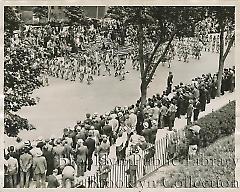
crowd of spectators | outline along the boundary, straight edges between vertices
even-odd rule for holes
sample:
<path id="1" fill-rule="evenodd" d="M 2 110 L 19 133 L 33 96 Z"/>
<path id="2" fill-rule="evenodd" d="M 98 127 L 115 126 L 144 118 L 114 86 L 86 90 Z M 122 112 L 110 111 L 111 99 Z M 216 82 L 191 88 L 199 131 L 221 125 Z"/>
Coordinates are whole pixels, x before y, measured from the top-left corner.
<path id="1" fill-rule="evenodd" d="M 54 136 L 44 139 L 40 137 L 37 141 L 23 141 L 17 137 L 17 144 L 9 147 L 5 149 L 5 162 L 4 166 L 5 170 L 5 187 L 16 187 L 18 183 L 22 187 L 28 187 L 32 180 L 36 180 L 36 187 L 45 187 L 47 180 L 49 188 L 53 185 L 57 187 L 61 186 L 66 188 L 66 180 L 71 181 L 71 186 L 74 186 L 74 180 L 85 175 L 86 171 L 91 171 L 94 162 L 97 162 L 101 185 L 106 187 L 106 179 L 111 166 L 106 166 L 104 162 L 108 159 L 111 147 L 116 147 L 116 158 L 117 162 L 125 161 L 129 159 L 133 153 L 140 153 L 140 151 L 154 145 L 158 129 L 165 129 L 167 126 L 169 131 L 173 130 L 176 118 L 186 118 L 186 124 L 190 125 L 197 120 L 200 112 L 204 111 L 207 104 L 217 96 L 217 74 L 204 74 L 200 77 L 194 78 L 190 84 L 185 84 L 181 83 L 173 87 L 173 75 L 170 71 L 167 83 L 167 89 L 161 95 L 157 94 L 152 97 L 147 99 L 146 104 L 142 105 L 139 99 L 134 106 L 116 107 L 111 111 L 103 115 L 97 113 L 91 114 L 87 114 L 85 119 L 77 122 L 76 126 L 65 128 L 61 137 Z M 226 91 L 233 92 L 235 87 L 235 67 L 224 69 L 221 91 L 222 96 Z M 53 178 L 60 175 L 62 179 L 60 184 Z M 55 185 L 51 182 L 54 181 Z"/>

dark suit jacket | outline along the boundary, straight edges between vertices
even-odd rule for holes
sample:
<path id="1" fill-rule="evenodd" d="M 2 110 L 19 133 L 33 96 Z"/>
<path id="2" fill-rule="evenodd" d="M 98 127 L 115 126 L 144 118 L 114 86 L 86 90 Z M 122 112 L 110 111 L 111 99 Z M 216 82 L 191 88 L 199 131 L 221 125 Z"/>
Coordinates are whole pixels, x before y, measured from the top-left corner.
<path id="1" fill-rule="evenodd" d="M 88 149 L 88 155 L 91 156 L 95 150 L 95 140 L 91 138 L 87 138 L 85 142 L 84 143 L 85 147 L 86 145 Z"/>

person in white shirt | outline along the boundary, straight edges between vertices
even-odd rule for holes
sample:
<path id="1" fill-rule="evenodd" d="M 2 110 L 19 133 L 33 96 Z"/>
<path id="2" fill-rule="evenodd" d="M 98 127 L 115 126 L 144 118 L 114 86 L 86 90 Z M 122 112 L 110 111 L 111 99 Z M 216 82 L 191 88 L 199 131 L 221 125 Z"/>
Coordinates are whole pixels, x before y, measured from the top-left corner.
<path id="1" fill-rule="evenodd" d="M 132 110 L 134 109 L 130 110 L 130 114 L 129 117 L 131 125 L 131 128 L 135 130 L 136 128 L 137 120 L 137 116 L 138 115 L 134 114 L 134 110 Z"/>
<path id="2" fill-rule="evenodd" d="M 11 155 L 8 155 L 7 164 L 6 162 L 7 166 L 7 170 L 9 179 L 9 187 L 12 188 L 16 188 L 17 182 L 17 176 L 19 167 L 18 165 L 18 161 L 15 157 L 14 159 Z"/>
<path id="3" fill-rule="evenodd" d="M 113 135 L 116 137 L 117 132 L 119 125 L 119 123 L 117 119 L 116 120 L 117 115 L 116 114 L 112 114 L 110 115 L 111 119 L 109 122 L 109 125 L 112 126 Z"/>

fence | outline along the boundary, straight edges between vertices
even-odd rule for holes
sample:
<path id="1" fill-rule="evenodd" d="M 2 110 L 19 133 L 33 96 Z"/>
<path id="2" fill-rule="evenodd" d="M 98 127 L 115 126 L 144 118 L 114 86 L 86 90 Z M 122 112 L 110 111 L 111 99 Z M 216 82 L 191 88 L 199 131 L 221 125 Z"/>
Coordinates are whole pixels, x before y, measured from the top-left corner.
<path id="1" fill-rule="evenodd" d="M 165 165 L 168 163 L 167 154 L 167 148 L 171 140 L 175 139 L 178 145 L 181 141 L 181 139 L 185 137 L 185 133 L 183 129 L 182 129 L 175 132 L 168 134 L 162 138 L 156 141 L 154 145 L 144 150 L 139 154 L 140 158 L 137 164 L 137 167 L 134 178 L 138 181 L 142 179 L 147 175 L 151 173 L 160 167 Z M 130 176 L 128 172 L 130 166 L 129 161 L 119 161 L 121 162 L 111 164 L 111 168 L 106 182 L 105 187 L 110 188 L 128 188 L 130 181 Z M 97 172 L 94 176 L 90 176 L 86 179 L 83 180 L 79 183 L 88 188 L 102 188 L 101 181 L 100 177 Z"/>

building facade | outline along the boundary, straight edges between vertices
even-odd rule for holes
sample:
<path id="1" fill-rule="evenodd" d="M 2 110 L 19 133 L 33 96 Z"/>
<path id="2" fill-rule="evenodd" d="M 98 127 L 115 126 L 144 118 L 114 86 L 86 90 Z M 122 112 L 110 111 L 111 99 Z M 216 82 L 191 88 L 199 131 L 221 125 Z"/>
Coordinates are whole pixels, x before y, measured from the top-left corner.
<path id="1" fill-rule="evenodd" d="M 65 7 L 63 6 L 48 6 L 48 13 L 47 18 L 42 18 L 40 19 L 35 16 L 33 11 L 33 7 L 31 6 L 15 6 L 14 8 L 20 19 L 21 18 L 25 24 L 38 24 L 45 23 L 49 21 L 62 22 L 67 21 L 67 17 L 65 15 L 64 11 Z M 107 11 L 108 6 L 84 6 L 82 7 L 87 17 L 91 18 L 95 18 L 99 19 L 104 17 Z"/>

